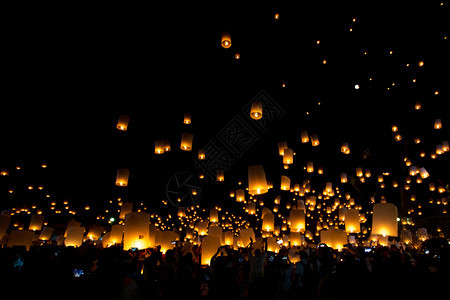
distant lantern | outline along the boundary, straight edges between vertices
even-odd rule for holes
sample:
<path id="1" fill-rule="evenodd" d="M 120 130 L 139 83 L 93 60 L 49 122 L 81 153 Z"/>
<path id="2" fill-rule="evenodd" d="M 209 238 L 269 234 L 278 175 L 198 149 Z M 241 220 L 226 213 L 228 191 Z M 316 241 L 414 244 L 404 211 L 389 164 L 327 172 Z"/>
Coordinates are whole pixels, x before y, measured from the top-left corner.
<path id="1" fill-rule="evenodd" d="M 356 209 L 347 209 L 345 212 L 345 231 L 348 233 L 359 233 L 360 231 L 360 218 L 359 211 Z"/>
<path id="2" fill-rule="evenodd" d="M 224 170 L 220 169 L 216 171 L 216 180 L 219 182 L 223 182 L 225 178 L 224 177 Z"/>
<path id="3" fill-rule="evenodd" d="M 201 148 L 198 152 L 198 159 L 200 160 L 204 160 L 206 158 L 205 151 L 202 149 Z"/>
<path id="4" fill-rule="evenodd" d="M 210 222 L 217 223 L 219 221 L 218 210 L 214 208 L 212 209 L 210 209 Z"/>
<path id="5" fill-rule="evenodd" d="M 191 114 L 189 112 L 185 112 L 187 113 L 184 113 L 184 118 L 183 123 L 186 124 L 191 124 Z"/>
<path id="6" fill-rule="evenodd" d="M 284 151 L 287 147 L 288 149 L 287 142 L 288 141 L 281 141 L 277 143 L 279 144 L 278 145 L 279 155 L 282 156 L 284 155 Z"/>
<path id="7" fill-rule="evenodd" d="M 260 101 L 254 101 L 251 106 L 251 110 L 250 115 L 252 119 L 257 120 L 261 119 L 262 117 L 263 109 L 262 102 Z"/>
<path id="8" fill-rule="evenodd" d="M 129 176 L 130 172 L 128 169 L 124 168 L 119 168 L 117 171 L 116 181 L 115 185 L 124 187 L 128 185 Z"/>
<path id="9" fill-rule="evenodd" d="M 274 230 L 274 216 L 271 212 L 267 212 L 266 214 L 265 212 L 262 222 L 262 230 L 268 232 L 273 232 Z"/>
<path id="10" fill-rule="evenodd" d="M 245 191 L 242 189 L 237 189 L 236 192 L 236 201 L 239 202 L 244 202 L 245 200 Z"/>
<path id="11" fill-rule="evenodd" d="M 156 140 L 155 143 L 155 154 L 163 154 L 165 152 L 164 145 L 164 141 L 162 140 Z"/>
<path id="12" fill-rule="evenodd" d="M 188 132 L 184 132 L 182 135 L 181 143 L 180 148 L 181 150 L 188 151 L 192 150 L 193 138 L 193 134 Z"/>
<path id="13" fill-rule="evenodd" d="M 308 143 L 309 141 L 309 136 L 307 131 L 305 130 L 304 129 L 301 133 L 301 142 L 304 143 Z"/>
<path id="14" fill-rule="evenodd" d="M 283 162 L 285 164 L 292 164 L 293 162 L 293 149 L 289 148 L 285 148 L 287 149 L 284 149 Z"/>
<path id="15" fill-rule="evenodd" d="M 415 108 L 415 110 L 420 110 L 421 108 L 421 102 L 420 101 L 416 101 Z"/>
<path id="16" fill-rule="evenodd" d="M 348 142 L 344 142 L 343 144 L 342 142 L 341 148 L 341 152 L 345 154 L 350 154 L 350 150 Z"/>
<path id="17" fill-rule="evenodd" d="M 307 162 L 307 172 L 310 173 L 314 172 L 314 166 L 312 161 L 308 161 L 310 162 Z"/>
<path id="18" fill-rule="evenodd" d="M 356 169 L 356 173 L 357 177 L 362 177 L 363 176 L 363 172 L 361 167 L 357 167 Z"/>
<path id="19" fill-rule="evenodd" d="M 267 181 L 266 179 L 265 172 L 262 165 L 253 165 L 248 167 L 248 184 L 249 194 L 253 195 L 257 195 L 267 193 L 269 188 L 268 187 Z"/>
<path id="20" fill-rule="evenodd" d="M 229 33 L 227 32 L 223 32 L 222 34 L 221 43 L 222 47 L 227 49 L 231 47 L 231 38 Z"/>
<path id="21" fill-rule="evenodd" d="M 289 177 L 285 175 L 282 175 L 281 178 L 281 182 L 280 189 L 283 190 L 290 190 L 291 181 Z"/>
<path id="22" fill-rule="evenodd" d="M 319 140 L 318 135 L 314 133 L 314 134 L 311 135 L 311 140 L 312 146 L 318 146 L 320 144 Z"/>
<path id="23" fill-rule="evenodd" d="M 128 126 L 130 118 L 128 115 L 122 114 L 121 116 L 120 114 L 116 127 L 117 129 L 122 131 L 126 131 L 128 128 Z"/>
<path id="24" fill-rule="evenodd" d="M 393 204 L 389 203 L 378 203 L 374 205 L 373 209 L 372 230 L 372 234 L 377 234 L 377 235 L 397 237 L 398 235 L 398 223 L 397 219 L 398 215 L 398 211 L 397 207 Z"/>
<path id="25" fill-rule="evenodd" d="M 171 149 L 170 143 L 168 139 L 164 139 L 163 142 L 164 151 L 167 152 L 169 152 Z"/>
<path id="26" fill-rule="evenodd" d="M 345 173 L 341 173 L 340 177 L 341 181 L 341 183 L 347 183 L 348 181 L 347 174 Z"/>

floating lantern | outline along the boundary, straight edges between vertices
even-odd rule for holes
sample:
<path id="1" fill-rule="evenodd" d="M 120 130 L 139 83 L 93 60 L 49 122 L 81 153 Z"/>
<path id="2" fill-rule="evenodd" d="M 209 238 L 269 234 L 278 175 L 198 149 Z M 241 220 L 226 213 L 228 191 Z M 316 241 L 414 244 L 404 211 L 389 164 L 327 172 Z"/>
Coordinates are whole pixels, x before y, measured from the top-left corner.
<path id="1" fill-rule="evenodd" d="M 288 148 L 287 143 L 287 141 L 281 141 L 277 143 L 279 144 L 278 145 L 279 155 L 282 156 L 284 155 L 284 149 Z"/>
<path id="2" fill-rule="evenodd" d="M 229 33 L 225 32 L 223 32 L 222 35 L 221 42 L 221 46 L 226 49 L 231 47 L 231 38 Z"/>
<path id="3" fill-rule="evenodd" d="M 201 148 L 198 152 L 198 159 L 200 160 L 204 160 L 206 158 L 205 151 L 202 149 Z"/>
<path id="4" fill-rule="evenodd" d="M 202 239 L 201 248 L 201 265 L 209 265 L 210 263 L 211 258 L 216 254 L 217 250 L 221 245 L 220 239 L 218 237 L 214 236 L 207 236 Z"/>
<path id="5" fill-rule="evenodd" d="M 340 177 L 341 181 L 341 183 L 347 183 L 348 181 L 347 174 L 345 173 L 341 173 Z"/>
<path id="6" fill-rule="evenodd" d="M 341 148 L 341 152 L 345 154 L 350 154 L 350 150 L 348 142 L 344 142 L 343 144 L 342 142 Z"/>
<path id="7" fill-rule="evenodd" d="M 283 190 L 290 190 L 291 181 L 290 178 L 284 175 L 282 175 L 281 178 L 281 184 L 280 189 Z"/>
<path id="8" fill-rule="evenodd" d="M 197 231 L 199 236 L 203 236 L 208 234 L 208 222 L 204 221 L 201 221 L 197 223 Z"/>
<path id="9" fill-rule="evenodd" d="M 217 223 L 219 219 L 218 212 L 218 210 L 214 208 L 212 209 L 210 209 L 210 222 Z"/>
<path id="10" fill-rule="evenodd" d="M 171 243 L 180 239 L 179 238 L 178 234 L 172 231 L 161 231 L 157 230 L 155 236 L 155 244 L 161 246 L 161 251 L 162 253 L 166 253 L 168 249 L 173 249 L 174 245 Z"/>
<path id="11" fill-rule="evenodd" d="M 128 185 L 128 181 L 130 172 L 128 169 L 124 168 L 119 168 L 117 171 L 116 182 L 116 186 L 119 186 L 124 187 Z"/>
<path id="12" fill-rule="evenodd" d="M 311 140 L 312 146 L 316 146 L 320 145 L 319 139 L 317 133 L 316 135 L 315 133 L 311 135 Z"/>
<path id="13" fill-rule="evenodd" d="M 156 140 L 155 143 L 155 154 L 163 154 L 165 152 L 164 145 L 164 141 L 162 140 Z"/>
<path id="14" fill-rule="evenodd" d="M 274 252 L 274 253 L 278 253 L 280 249 L 280 246 L 277 242 L 277 238 L 275 237 L 267 237 L 267 251 Z"/>
<path id="15" fill-rule="evenodd" d="M 43 227 L 39 237 L 39 240 L 47 241 L 50 240 L 52 235 L 54 231 L 54 228 L 46 226 L 44 227 Z"/>
<path id="16" fill-rule="evenodd" d="M 274 230 L 274 216 L 270 211 L 266 213 L 265 213 L 262 219 L 262 230 L 268 232 L 273 232 Z"/>
<path id="17" fill-rule="evenodd" d="M 356 176 L 358 177 L 362 177 L 363 176 L 363 172 L 361 167 L 357 167 L 356 170 Z"/>
<path id="18" fill-rule="evenodd" d="M 288 148 L 284 149 L 283 163 L 286 164 L 292 164 L 293 162 L 293 149 L 289 148 Z"/>
<path id="19" fill-rule="evenodd" d="M 309 136 L 307 131 L 305 130 L 301 132 L 301 142 L 304 143 L 308 143 L 309 141 Z"/>
<path id="20" fill-rule="evenodd" d="M 149 236 L 150 236 L 149 232 L 150 214 L 145 212 L 134 212 L 128 213 L 125 217 L 124 225 L 123 245 L 123 250 L 127 251 L 132 248 L 144 249 L 148 248 L 150 243 Z"/>
<path id="21" fill-rule="evenodd" d="M 116 128 L 121 131 L 125 131 L 127 130 L 130 118 L 128 115 L 123 114 L 121 115 L 120 115 L 117 123 Z"/>
<path id="22" fill-rule="evenodd" d="M 441 119 L 435 119 L 434 125 L 434 129 L 441 129 L 442 127 L 442 123 Z"/>
<path id="23" fill-rule="evenodd" d="M 248 190 L 249 194 L 253 195 L 257 195 L 267 193 L 269 188 L 266 179 L 265 172 L 262 165 L 253 165 L 248 167 Z"/>
<path id="24" fill-rule="evenodd" d="M 185 112 L 187 113 L 184 113 L 184 118 L 183 123 L 186 124 L 191 124 L 191 114 L 189 112 Z"/>
<path id="25" fill-rule="evenodd" d="M 219 182 L 223 182 L 224 180 L 224 170 L 220 169 L 218 170 L 216 170 L 216 180 Z"/>
<path id="26" fill-rule="evenodd" d="M 314 166 L 312 161 L 308 161 L 310 162 L 307 162 L 307 172 L 310 173 L 314 172 Z"/>
<path id="27" fill-rule="evenodd" d="M 398 213 L 397 207 L 393 204 L 389 203 L 379 203 L 374 205 L 373 210 L 372 230 L 372 234 L 376 234 L 384 236 L 388 236 L 397 237 L 398 235 L 398 225 L 397 221 Z"/>
<path id="28" fill-rule="evenodd" d="M 360 231 L 360 220 L 359 211 L 356 209 L 347 209 L 345 212 L 345 231 L 348 233 L 359 233 Z"/>
<path id="29" fill-rule="evenodd" d="M 301 233 L 299 232 L 293 232 L 291 231 L 289 235 L 290 244 L 291 248 L 293 246 L 300 246 L 302 242 L 301 235 Z"/>
<path id="30" fill-rule="evenodd" d="M 294 232 L 303 232 L 305 229 L 305 212 L 302 210 L 292 210 L 290 214 L 290 223 L 291 221 L 290 229 L 291 233 Z"/>
<path id="31" fill-rule="evenodd" d="M 84 232 L 85 232 L 85 228 L 80 226 L 70 226 L 67 230 L 67 235 L 64 241 L 65 246 L 67 247 L 71 246 L 75 247 L 79 247 L 82 245 Z"/>
<path id="32" fill-rule="evenodd" d="M 34 240 L 36 239 L 36 235 L 33 231 L 23 230 L 12 230 L 9 235 L 6 247 L 21 246 L 25 246 L 27 251 L 29 250 L 32 245 Z"/>
<path id="33" fill-rule="evenodd" d="M 320 237 L 321 243 L 325 243 L 327 246 L 337 250 L 341 249 L 347 242 L 347 234 L 344 230 L 334 228 L 330 228 L 330 229 L 320 231 Z"/>
<path id="34" fill-rule="evenodd" d="M 262 102 L 260 101 L 254 101 L 251 106 L 251 110 L 250 115 L 252 119 L 257 120 L 261 119 L 262 117 L 263 109 Z"/>
<path id="35" fill-rule="evenodd" d="M 30 222 L 29 227 L 28 229 L 32 231 L 37 231 L 41 230 L 43 222 L 44 222 L 44 216 L 42 215 L 33 215 L 31 218 Z"/>
<path id="36" fill-rule="evenodd" d="M 121 244 L 123 240 L 123 236 L 124 226 L 119 224 L 116 224 L 111 227 L 110 235 L 109 236 L 109 240 L 106 242 L 109 244 Z"/>
<path id="37" fill-rule="evenodd" d="M 180 149 L 184 151 L 190 151 L 192 150 L 193 138 L 193 134 L 192 134 L 188 132 L 184 132 L 182 135 L 181 143 L 180 145 Z"/>

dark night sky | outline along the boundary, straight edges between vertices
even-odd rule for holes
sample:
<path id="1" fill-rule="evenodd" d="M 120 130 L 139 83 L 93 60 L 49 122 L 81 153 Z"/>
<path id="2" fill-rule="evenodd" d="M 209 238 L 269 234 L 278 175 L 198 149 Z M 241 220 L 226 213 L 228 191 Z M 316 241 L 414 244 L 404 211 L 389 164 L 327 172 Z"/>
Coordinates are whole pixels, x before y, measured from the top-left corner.
<path id="1" fill-rule="evenodd" d="M 221 201 L 239 178 L 245 178 L 247 165 L 255 163 L 264 165 L 268 177 L 276 182 L 283 173 L 276 142 L 286 140 L 296 151 L 298 161 L 318 160 L 326 169 L 325 177 L 334 180 L 344 170 L 350 173 L 361 163 L 374 171 L 389 168 L 400 173 L 401 155 L 416 134 L 427 137 L 430 144 L 448 136 L 448 56 L 448 41 L 441 38 L 449 30 L 443 25 L 448 9 L 439 5 L 440 1 L 423 1 L 419 4 L 403 1 L 394 6 L 390 1 L 362 1 L 346 1 L 346 4 L 311 4 L 298 6 L 262 5 L 246 8 L 226 2 L 219 8 L 194 6 L 180 7 L 61 7 L 14 8 L 3 12 L 3 40 L 1 134 L 3 140 L 0 167 L 12 168 L 19 162 L 27 166 L 24 181 L 48 180 L 49 190 L 54 191 L 57 199 L 69 199 L 76 203 L 101 203 L 115 196 L 114 178 L 117 167 L 128 167 L 132 171 L 126 197 L 157 206 L 164 197 L 164 184 L 176 172 L 184 170 L 195 172 L 192 156 L 230 122 L 259 91 L 265 90 L 285 111 L 283 117 L 270 124 L 268 130 L 229 171 L 223 184 L 209 183 L 207 201 Z M 162 136 L 171 139 L 172 152 L 161 157 L 153 154 L 153 142 Z M 299 143 L 299 133 L 304 129 L 318 134 L 322 144 L 316 149 Z M 190 154 L 178 150 L 181 135 L 186 129 L 194 133 L 194 149 Z M 394 143 L 390 127 L 396 121 L 409 141 L 400 144 Z M 115 129 L 118 116 L 124 112 L 132 117 L 126 134 Z M 430 169 L 449 182 L 444 167 L 449 161 L 431 162 Z M 446 132 L 438 136 L 430 130 L 436 117 L 442 118 Z M 219 46 L 222 31 L 230 32 L 233 44 L 229 50 Z M 353 149 L 350 157 L 344 157 L 338 150 L 342 141 L 349 141 Z M 182 124 L 183 112 L 192 113 L 193 123 L 188 126 Z M 419 99 L 425 110 L 414 115 L 413 106 Z M 363 161 L 360 154 L 365 149 L 370 149 L 370 159 Z M 44 172 L 37 167 L 43 161 L 48 162 L 49 168 Z M 233 60 L 234 53 L 241 53 L 240 61 Z M 4 183 L 0 198 L 6 198 Z M 275 21 L 272 16 L 278 12 L 281 18 Z M 417 67 L 420 60 L 425 62 L 424 68 Z M 417 77 L 417 85 L 410 81 Z M 284 80 L 287 88 L 280 88 Z M 396 86 L 387 91 L 394 81 Z M 366 49 L 368 56 L 360 55 Z M 353 89 L 359 83 L 360 90 Z"/>

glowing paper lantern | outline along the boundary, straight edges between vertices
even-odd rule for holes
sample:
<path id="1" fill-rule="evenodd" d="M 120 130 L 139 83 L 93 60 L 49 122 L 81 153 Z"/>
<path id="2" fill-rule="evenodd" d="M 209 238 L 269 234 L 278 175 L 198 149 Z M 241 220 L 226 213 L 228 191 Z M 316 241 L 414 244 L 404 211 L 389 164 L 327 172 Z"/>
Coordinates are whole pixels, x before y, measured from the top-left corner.
<path id="1" fill-rule="evenodd" d="M 128 115 L 126 115 L 122 114 L 121 116 L 120 114 L 116 127 L 118 130 L 125 131 L 127 130 L 130 118 Z"/>
<path id="2" fill-rule="evenodd" d="M 44 227 L 43 227 L 39 237 L 38 239 L 40 240 L 44 240 L 45 241 L 50 240 L 52 235 L 54 231 L 54 228 L 46 226 Z"/>
<path id="3" fill-rule="evenodd" d="M 145 249 L 149 247 L 149 230 L 150 214 L 145 212 L 134 212 L 126 214 L 124 222 L 123 250 L 127 251 L 132 248 Z"/>
<path id="4" fill-rule="evenodd" d="M 343 144 L 342 142 L 341 148 L 341 152 L 345 154 L 350 154 L 350 150 L 348 142 L 344 142 Z"/>
<path id="5" fill-rule="evenodd" d="M 231 38 L 229 33 L 225 32 L 223 32 L 222 35 L 221 42 L 221 46 L 226 49 L 231 47 Z"/>
<path id="6" fill-rule="evenodd" d="M 217 251 L 218 249 L 221 245 L 221 243 L 218 237 L 214 236 L 207 236 L 202 239 L 201 248 L 201 265 L 209 265 L 211 259 Z"/>
<path id="7" fill-rule="evenodd" d="M 9 235 L 6 247 L 21 246 L 25 246 L 27 251 L 29 250 L 30 246 L 32 246 L 33 242 L 33 240 L 35 240 L 36 235 L 33 231 L 25 230 L 12 230 Z"/>
<path id="8" fill-rule="evenodd" d="M 282 156 L 284 155 L 284 149 L 288 148 L 287 143 L 287 141 L 281 141 L 277 143 L 279 144 L 278 145 L 279 155 Z"/>
<path id="9" fill-rule="evenodd" d="M 241 202 L 245 201 L 245 191 L 243 189 L 240 189 L 236 190 L 236 200 L 237 202 Z"/>
<path id="10" fill-rule="evenodd" d="M 119 186 L 124 187 L 128 185 L 128 181 L 130 172 L 128 169 L 124 168 L 119 168 L 117 171 L 116 182 L 116 186 Z"/>
<path id="11" fill-rule="evenodd" d="M 257 120 L 261 119 L 262 118 L 263 110 L 262 102 L 260 101 L 254 101 L 251 106 L 251 110 L 250 115 L 252 119 Z"/>
<path id="12" fill-rule="evenodd" d="M 224 232 L 223 233 L 223 239 L 224 245 L 226 245 L 233 246 L 234 242 L 234 236 L 232 231 L 226 231 Z"/>
<path id="13" fill-rule="evenodd" d="M 222 227 L 219 226 L 214 224 L 211 224 L 208 229 L 208 236 L 213 236 L 218 238 L 222 246 L 223 242 L 222 240 L 223 236 L 223 231 Z"/>
<path id="14" fill-rule="evenodd" d="M 206 158 L 205 151 L 202 149 L 201 148 L 198 152 L 198 159 L 200 160 L 204 160 Z"/>
<path id="15" fill-rule="evenodd" d="M 398 224 L 397 219 L 398 215 L 398 211 L 397 207 L 393 204 L 389 203 L 378 203 L 373 206 L 372 232 L 372 234 L 377 234 L 377 235 L 397 237 L 398 235 Z"/>
<path id="16" fill-rule="evenodd" d="M 442 127 L 442 123 L 441 119 L 435 119 L 434 125 L 434 129 L 441 129 Z"/>
<path id="17" fill-rule="evenodd" d="M 290 223 L 291 221 L 290 229 L 291 233 L 294 232 L 303 232 L 305 229 L 305 212 L 302 210 L 292 210 L 290 214 Z"/>
<path id="18" fill-rule="evenodd" d="M 316 146 L 320 145 L 319 139 L 317 133 L 316 135 L 315 133 L 311 135 L 311 142 L 312 146 Z"/>
<path id="19" fill-rule="evenodd" d="M 164 141 L 162 140 L 156 140 L 155 143 L 155 154 L 163 154 L 165 152 Z"/>
<path id="20" fill-rule="evenodd" d="M 290 185 L 291 181 L 290 178 L 284 175 L 282 175 L 281 178 L 281 187 L 280 185 L 281 190 L 290 190 Z"/>
<path id="21" fill-rule="evenodd" d="M 301 142 L 304 143 L 308 143 L 309 141 L 309 137 L 308 132 L 304 130 L 304 131 L 301 132 Z"/>
<path id="22" fill-rule="evenodd" d="M 201 221 L 197 223 L 197 231 L 199 236 L 203 236 L 208 234 L 208 222 L 204 221 Z"/>
<path id="23" fill-rule="evenodd" d="M 265 174 L 265 172 L 262 165 L 253 165 L 248 167 L 248 190 L 249 194 L 253 195 L 257 195 L 267 193 L 268 191 L 268 186 Z"/>
<path id="24" fill-rule="evenodd" d="M 115 226 L 114 224 L 111 228 L 109 239 L 107 242 L 107 244 L 121 244 L 123 239 L 123 236 L 124 226 L 117 224 Z"/>
<path id="25" fill-rule="evenodd" d="M 347 174 L 345 173 L 341 173 L 340 177 L 341 181 L 341 183 L 347 183 L 348 181 Z"/>
<path id="26" fill-rule="evenodd" d="M 294 154 L 293 153 L 293 149 L 289 148 L 285 148 L 287 149 L 284 149 L 283 162 L 285 164 L 292 164 L 293 162 L 293 158 Z"/>
<path id="27" fill-rule="evenodd" d="M 182 135 L 181 143 L 180 145 L 180 149 L 184 151 L 190 151 L 192 150 L 193 138 L 193 134 L 192 134 L 188 132 L 184 132 Z"/>
<path id="28" fill-rule="evenodd" d="M 93 224 L 89 226 L 89 230 L 87 234 L 87 237 L 94 240 L 98 239 L 102 234 L 103 230 L 104 232 L 104 227 L 100 225 L 96 224 Z"/>
<path id="29" fill-rule="evenodd" d="M 224 177 L 224 170 L 223 170 L 220 169 L 216 171 L 216 180 L 219 182 L 223 182 L 225 178 Z"/>
<path id="30" fill-rule="evenodd" d="M 186 124 L 191 124 L 191 114 L 188 112 L 187 112 L 184 114 L 184 118 L 183 123 Z"/>
<path id="31" fill-rule="evenodd" d="M 240 242 L 240 247 L 246 247 L 251 242 L 250 238 L 252 238 L 254 242 L 255 240 L 255 234 L 253 228 L 249 227 L 251 228 L 241 228 L 239 232 Z"/>
<path id="32" fill-rule="evenodd" d="M 320 233 L 320 237 L 321 243 L 325 243 L 327 246 L 337 250 L 343 248 L 344 245 L 347 244 L 347 234 L 344 230 L 333 228 L 331 228 L 327 230 L 321 230 Z"/>
<path id="33" fill-rule="evenodd" d="M 121 210 L 119 216 L 120 219 L 125 219 L 126 214 L 131 213 L 133 208 L 133 203 L 131 202 L 124 202 L 121 207 Z"/>
<path id="34" fill-rule="evenodd" d="M 290 240 L 290 245 L 293 246 L 300 246 L 302 242 L 301 239 L 301 233 L 299 232 L 291 232 L 289 236 Z"/>
<path id="35" fill-rule="evenodd" d="M 210 222 L 218 222 L 219 219 L 218 214 L 218 210 L 214 208 L 212 209 L 210 209 Z"/>
<path id="36" fill-rule="evenodd" d="M 40 214 L 42 215 L 34 215 L 32 216 L 30 222 L 29 227 L 28 229 L 33 231 L 37 231 L 41 230 L 43 222 L 44 222 L 44 215 Z"/>
<path id="37" fill-rule="evenodd" d="M 310 162 L 307 162 L 307 172 L 310 173 L 314 172 L 314 166 L 312 161 L 308 161 Z"/>
<path id="38" fill-rule="evenodd" d="M 360 231 L 360 220 L 359 211 L 356 209 L 347 209 L 345 213 L 345 231 L 348 233 L 359 233 Z"/>
<path id="39" fill-rule="evenodd" d="M 262 222 L 262 230 L 268 232 L 273 232 L 274 230 L 274 224 L 275 220 L 274 215 L 270 212 L 264 214 Z"/>
<path id="40" fill-rule="evenodd" d="M 424 167 L 421 167 L 419 170 L 421 177 L 424 179 L 429 177 L 429 173 L 427 171 Z"/>
<path id="41" fill-rule="evenodd" d="M 275 237 L 267 237 L 267 251 L 274 252 L 274 253 L 278 253 L 280 248 L 280 246 L 277 242 L 277 238 Z"/>
<path id="42" fill-rule="evenodd" d="M 160 230 L 156 231 L 155 244 L 161 246 L 161 252 L 165 253 L 168 249 L 173 249 L 174 245 L 171 243 L 176 241 L 179 239 L 178 234 L 172 231 L 158 231 Z"/>
<path id="43" fill-rule="evenodd" d="M 65 246 L 67 247 L 71 246 L 75 247 L 79 247 L 82 245 L 84 232 L 85 232 L 85 228 L 83 227 L 74 226 L 70 226 L 67 231 L 67 235 L 64 241 Z"/>

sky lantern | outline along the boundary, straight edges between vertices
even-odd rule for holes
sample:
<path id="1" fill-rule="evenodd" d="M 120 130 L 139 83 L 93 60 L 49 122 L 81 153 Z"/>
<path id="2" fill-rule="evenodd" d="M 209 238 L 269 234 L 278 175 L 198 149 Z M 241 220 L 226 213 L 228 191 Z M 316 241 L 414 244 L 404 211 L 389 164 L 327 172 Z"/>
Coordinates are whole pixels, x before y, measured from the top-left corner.
<path id="1" fill-rule="evenodd" d="M 253 195 L 257 195 L 267 193 L 269 188 L 267 182 L 264 169 L 262 165 L 253 165 L 248 167 L 248 190 L 249 194 Z"/>
<path id="2" fill-rule="evenodd" d="M 218 169 L 217 171 L 216 169 L 216 180 L 219 182 L 223 182 L 225 178 L 224 177 L 225 173 L 223 172 L 226 172 L 222 169 Z"/>
<path id="3" fill-rule="evenodd" d="M 341 183 L 346 183 L 348 182 L 347 173 L 341 173 L 340 176 Z"/>
<path id="4" fill-rule="evenodd" d="M 124 223 L 123 248 L 126 252 L 127 251 L 132 248 L 145 249 L 149 247 L 149 232 L 150 214 L 146 212 L 133 212 L 126 215 Z"/>
<path id="5" fill-rule="evenodd" d="M 356 209 L 347 209 L 345 212 L 345 231 L 348 233 L 359 233 L 360 231 L 360 220 L 359 211 Z"/>
<path id="6" fill-rule="evenodd" d="M 278 145 L 279 155 L 282 156 L 284 155 L 284 149 L 288 148 L 287 141 L 281 141 L 277 143 L 279 144 Z"/>
<path id="7" fill-rule="evenodd" d="M 182 135 L 181 143 L 180 145 L 180 149 L 184 151 L 188 151 L 192 150 L 193 138 L 193 134 L 189 132 L 184 132 Z"/>
<path id="8" fill-rule="evenodd" d="M 219 220 L 218 210 L 216 208 L 212 208 L 211 210 L 210 208 L 210 222 L 217 223 Z"/>
<path id="9" fill-rule="evenodd" d="M 155 143 L 155 154 L 163 154 L 165 152 L 164 145 L 164 141 L 162 140 L 156 140 Z"/>
<path id="10" fill-rule="evenodd" d="M 311 142 L 312 146 L 319 146 L 320 144 L 319 140 L 318 135 L 314 133 L 314 134 L 311 135 Z"/>
<path id="11" fill-rule="evenodd" d="M 121 208 L 119 216 L 120 219 L 125 219 L 126 214 L 131 213 L 133 208 L 133 203 L 131 202 L 124 202 L 121 206 Z"/>
<path id="12" fill-rule="evenodd" d="M 118 186 L 124 187 L 128 185 L 128 181 L 130 172 L 128 169 L 124 168 L 119 168 L 117 171 L 116 181 L 115 185 Z"/>
<path id="13" fill-rule="evenodd" d="M 201 148 L 198 152 L 198 159 L 200 160 L 204 160 L 206 158 L 205 151 L 202 149 Z"/>
<path id="14" fill-rule="evenodd" d="M 283 190 L 290 190 L 291 182 L 290 178 L 288 176 L 284 175 L 282 175 L 281 178 L 281 182 L 280 189 Z"/>
<path id="15" fill-rule="evenodd" d="M 120 115 L 117 123 L 116 128 L 121 131 L 127 131 L 130 118 L 128 115 L 123 114 L 121 115 Z"/>
<path id="16" fill-rule="evenodd" d="M 274 215 L 270 212 L 266 212 L 268 213 L 265 213 L 262 222 L 262 230 L 268 232 L 273 232 L 274 230 L 274 225 L 275 219 Z"/>
<path id="17" fill-rule="evenodd" d="M 245 191 L 242 189 L 237 189 L 236 192 L 236 201 L 239 202 L 244 202 L 245 200 Z"/>
<path id="18" fill-rule="evenodd" d="M 436 120 L 435 118 L 434 125 L 434 129 L 441 129 L 442 127 L 442 120 L 438 118 Z"/>
<path id="19" fill-rule="evenodd" d="M 397 222 L 398 212 L 397 208 L 394 204 L 385 202 L 386 203 L 378 203 L 373 206 L 372 232 L 372 234 L 387 236 L 398 237 L 398 220 Z"/>
<path id="20" fill-rule="evenodd" d="M 223 32 L 222 35 L 221 42 L 221 46 L 226 49 L 231 47 L 231 38 L 229 33 L 227 32 Z"/>
<path id="21" fill-rule="evenodd" d="M 72 246 L 75 247 L 79 247 L 82 245 L 84 232 L 85 232 L 85 228 L 81 226 L 70 226 L 67 230 L 67 235 L 65 238 L 64 243 L 66 247 Z"/>
<path id="22" fill-rule="evenodd" d="M 41 240 L 45 241 L 50 240 L 52 235 L 54 231 L 54 228 L 46 226 L 45 225 L 42 229 L 41 234 L 40 232 L 39 240 Z M 0 234 L 1 236 L 1 232 Z"/>
<path id="23" fill-rule="evenodd" d="M 211 259 L 217 251 L 217 250 L 221 245 L 220 239 L 218 237 L 214 236 L 210 236 L 208 235 L 202 239 L 201 248 L 201 265 L 209 265 L 211 260 Z"/>
<path id="24" fill-rule="evenodd" d="M 258 100 L 254 102 L 253 102 L 251 106 L 251 110 L 250 115 L 252 119 L 257 120 L 258 120 L 262 118 L 263 110 L 262 102 Z"/>
<path id="25" fill-rule="evenodd" d="M 121 244 L 123 240 L 123 236 L 124 226 L 119 224 L 116 224 L 111 226 L 111 232 L 110 230 L 109 240 L 106 242 L 109 244 Z"/>
<path id="26" fill-rule="evenodd" d="M 308 173 L 310 173 L 314 172 L 314 166 L 312 161 L 308 161 L 310 162 L 307 162 L 307 168 L 306 168 Z"/>
<path id="27" fill-rule="evenodd" d="M 325 243 L 327 246 L 337 250 L 341 249 L 346 243 L 347 245 L 347 233 L 344 231 L 340 229 L 333 228 L 329 228 L 329 229 L 320 231 L 320 239 L 321 243 Z"/>
<path id="28" fill-rule="evenodd" d="M 44 215 L 40 214 L 42 215 L 34 215 L 32 216 L 30 222 L 29 227 L 28 229 L 32 231 L 37 231 L 41 230 L 44 220 Z"/>
<path id="29" fill-rule="evenodd" d="M 295 209 L 291 211 L 290 216 L 290 223 L 291 221 L 290 230 L 292 232 L 303 232 L 305 229 L 305 214 L 303 210 L 302 210 Z"/>
<path id="30" fill-rule="evenodd" d="M 155 236 L 155 244 L 161 246 L 161 252 L 165 254 L 167 250 L 171 249 L 175 246 L 171 242 L 179 240 L 178 234 L 172 231 L 167 230 L 163 231 L 157 230 Z"/>
<path id="31" fill-rule="evenodd" d="M 343 142 L 341 146 L 341 152 L 345 154 L 350 154 L 350 150 L 348 142 Z"/>
<path id="32" fill-rule="evenodd" d="M 187 113 L 184 113 L 184 118 L 183 123 L 189 125 L 187 124 L 191 124 L 191 114 L 189 112 L 185 112 Z"/>
<path id="33" fill-rule="evenodd" d="M 306 130 L 302 130 L 304 131 L 301 131 L 301 142 L 304 143 L 308 143 L 309 141 L 309 136 L 307 131 Z"/>
<path id="34" fill-rule="evenodd" d="M 287 149 L 284 149 L 283 162 L 285 164 L 292 164 L 293 162 L 293 158 L 294 154 L 293 153 L 293 149 L 289 148 L 285 148 Z"/>

